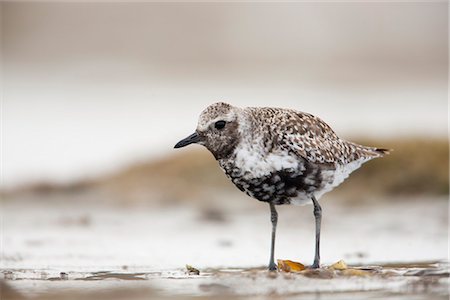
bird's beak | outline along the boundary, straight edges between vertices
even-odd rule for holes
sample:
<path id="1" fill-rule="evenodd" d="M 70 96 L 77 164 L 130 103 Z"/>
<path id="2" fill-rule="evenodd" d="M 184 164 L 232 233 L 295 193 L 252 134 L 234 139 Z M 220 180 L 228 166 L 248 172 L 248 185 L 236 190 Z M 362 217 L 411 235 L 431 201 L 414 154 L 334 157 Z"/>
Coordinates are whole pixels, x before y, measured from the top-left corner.
<path id="1" fill-rule="evenodd" d="M 190 144 L 194 143 L 198 143 L 201 139 L 199 135 L 198 135 L 197 132 L 194 133 L 186 138 L 178 142 L 174 147 L 175 148 L 179 148 L 184 147 Z"/>

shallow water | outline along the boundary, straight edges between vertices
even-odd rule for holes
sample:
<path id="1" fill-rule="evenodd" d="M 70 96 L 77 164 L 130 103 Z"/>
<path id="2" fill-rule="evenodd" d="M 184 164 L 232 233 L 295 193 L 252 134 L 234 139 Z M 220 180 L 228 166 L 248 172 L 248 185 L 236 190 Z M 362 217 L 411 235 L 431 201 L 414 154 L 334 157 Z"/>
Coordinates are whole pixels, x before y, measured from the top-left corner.
<path id="1" fill-rule="evenodd" d="M 326 203 L 322 235 L 322 269 L 318 271 L 307 270 L 299 273 L 272 273 L 265 270 L 269 252 L 270 224 L 267 210 L 257 208 L 253 210 L 204 212 L 190 208 L 173 209 L 101 207 L 89 205 L 3 203 L 2 228 L 3 247 L 1 265 L 3 292 L 13 289 L 8 298 L 29 297 L 43 299 L 116 297 L 135 299 L 156 297 L 181 298 L 219 296 L 227 298 L 264 298 L 281 297 L 293 299 L 341 299 L 356 298 L 423 299 L 447 299 L 449 284 L 447 206 L 446 201 L 408 202 L 407 208 L 402 202 L 360 207 L 341 207 Z M 312 262 L 314 239 L 313 219 L 310 209 L 283 207 L 279 209 L 280 217 L 276 249 L 276 258 L 299 261 L 306 265 Z M 341 259 L 362 272 L 331 271 L 326 267 Z M 192 265 L 200 270 L 200 276 L 186 274 L 185 264 Z"/>
<path id="2" fill-rule="evenodd" d="M 357 266 L 356 270 L 363 271 L 354 275 L 347 274 L 343 271 L 332 270 L 325 268 L 318 270 L 307 270 L 297 273 L 269 272 L 262 268 L 234 269 L 211 269 L 203 271 L 198 275 L 190 275 L 184 270 L 176 270 L 160 272 L 153 272 L 133 270 L 119 270 L 92 272 L 72 271 L 62 274 L 50 269 L 42 269 L 2 270 L 5 282 L 22 296 L 46 298 L 51 296 L 78 293 L 82 292 L 95 294 L 100 292 L 128 289 L 140 291 L 139 295 L 166 297 L 221 296 L 226 295 L 231 298 L 240 297 L 284 296 L 288 298 L 313 298 L 319 295 L 323 298 L 338 299 L 365 297 L 378 297 L 398 299 L 443 299 L 448 296 L 449 278 L 449 267 L 447 263 L 427 262 L 397 266 L 386 265 L 368 266 Z"/>

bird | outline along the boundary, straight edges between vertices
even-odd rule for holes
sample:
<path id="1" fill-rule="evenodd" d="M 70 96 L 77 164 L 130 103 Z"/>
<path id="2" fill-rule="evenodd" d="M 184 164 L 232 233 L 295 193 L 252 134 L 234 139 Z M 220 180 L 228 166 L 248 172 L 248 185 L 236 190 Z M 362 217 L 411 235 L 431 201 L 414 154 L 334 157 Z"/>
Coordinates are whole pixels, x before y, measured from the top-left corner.
<path id="1" fill-rule="evenodd" d="M 312 204 L 315 221 L 315 249 L 312 269 L 320 268 L 320 241 L 322 210 L 319 200 L 321 196 L 339 185 L 355 170 L 365 162 L 390 154 L 388 149 L 364 146 L 339 138 L 330 126 L 319 118 L 311 114 L 291 109 L 267 107 L 252 107 L 240 108 L 224 102 L 218 102 L 209 106 L 201 112 L 195 132 L 177 143 L 173 148 L 181 148 L 191 144 L 198 144 L 207 148 L 218 162 L 225 174 L 237 188 L 249 196 L 269 205 L 272 226 L 269 263 L 268 268 L 271 272 L 277 269 L 274 259 L 276 232 L 278 219 L 277 205 L 299 205 Z"/>

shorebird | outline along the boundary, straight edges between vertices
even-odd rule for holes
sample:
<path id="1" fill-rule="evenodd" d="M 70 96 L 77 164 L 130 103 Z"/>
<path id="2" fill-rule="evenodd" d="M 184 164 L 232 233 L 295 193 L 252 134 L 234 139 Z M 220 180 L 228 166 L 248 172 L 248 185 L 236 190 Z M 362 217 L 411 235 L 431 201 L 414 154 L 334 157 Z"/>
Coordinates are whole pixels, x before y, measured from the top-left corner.
<path id="1" fill-rule="evenodd" d="M 313 204 L 315 221 L 315 256 L 311 268 L 320 268 L 320 240 L 322 209 L 318 201 L 320 197 L 340 184 L 355 170 L 369 160 L 383 156 L 389 153 L 387 149 L 383 149 L 359 145 L 339 138 L 329 125 L 317 117 L 310 114 L 290 109 L 258 107 L 239 108 L 220 101 L 207 107 L 200 115 L 196 131 L 176 144 L 174 148 L 180 148 L 195 143 L 205 146 L 213 155 L 226 175 L 236 187 L 251 197 L 269 204 L 272 227 L 269 270 L 276 270 L 274 259 L 275 240 L 278 217 L 275 205 L 291 204 L 298 205 Z"/>

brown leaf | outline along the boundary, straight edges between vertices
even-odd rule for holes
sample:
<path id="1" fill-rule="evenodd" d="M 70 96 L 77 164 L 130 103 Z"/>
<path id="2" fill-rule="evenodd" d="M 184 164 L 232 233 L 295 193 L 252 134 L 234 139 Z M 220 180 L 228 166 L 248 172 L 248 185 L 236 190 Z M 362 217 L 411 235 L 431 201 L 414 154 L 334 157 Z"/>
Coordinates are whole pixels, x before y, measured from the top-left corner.
<path id="1" fill-rule="evenodd" d="M 278 270 L 286 272 L 299 272 L 305 270 L 306 268 L 303 264 L 289 260 L 277 260 L 278 264 Z"/>
<path id="2" fill-rule="evenodd" d="M 336 270 L 344 270 L 348 269 L 348 267 L 346 263 L 342 260 L 339 260 L 339 261 L 331 265 L 330 268 Z"/>

